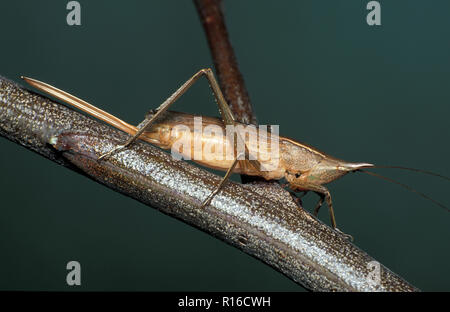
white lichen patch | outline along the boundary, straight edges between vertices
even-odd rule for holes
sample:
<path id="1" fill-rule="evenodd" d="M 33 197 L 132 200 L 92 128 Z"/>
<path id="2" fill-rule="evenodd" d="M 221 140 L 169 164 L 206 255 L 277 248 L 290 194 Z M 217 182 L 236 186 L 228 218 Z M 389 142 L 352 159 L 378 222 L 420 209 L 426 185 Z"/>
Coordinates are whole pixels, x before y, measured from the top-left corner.
<path id="1" fill-rule="evenodd" d="M 51 136 L 48 142 L 49 144 L 53 145 L 53 146 L 57 144 L 58 140 L 59 139 L 55 136 Z"/>

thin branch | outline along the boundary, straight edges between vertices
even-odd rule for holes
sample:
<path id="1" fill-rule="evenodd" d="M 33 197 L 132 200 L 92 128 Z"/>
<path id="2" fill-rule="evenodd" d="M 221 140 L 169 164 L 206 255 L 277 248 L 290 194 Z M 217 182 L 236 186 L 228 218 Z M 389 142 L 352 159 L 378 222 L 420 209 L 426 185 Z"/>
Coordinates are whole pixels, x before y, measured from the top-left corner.
<path id="1" fill-rule="evenodd" d="M 125 134 L 39 95 L 28 91 L 0 76 L 0 135 L 60 164 L 76 171 L 114 190 L 122 193 L 150 206 L 158 208 L 161 212 L 181 220 L 214 236 L 264 262 L 310 290 L 321 291 L 413 291 L 418 290 L 380 264 L 380 285 L 370 281 L 371 268 L 368 264 L 374 259 L 292 202 L 286 191 L 269 184 L 242 184 L 229 182 L 214 199 L 211 205 L 203 209 L 198 208 L 202 201 L 220 181 L 220 177 L 185 162 L 175 160 L 168 154 L 146 143 L 138 142 L 129 149 L 113 156 L 105 161 L 97 161 L 97 157 L 126 139 Z"/>
<path id="2" fill-rule="evenodd" d="M 194 0 L 210 49 L 221 89 L 227 102 L 231 109 L 237 121 L 248 124 L 257 124 L 257 119 L 254 113 L 246 87 L 244 80 L 239 68 L 234 51 L 229 39 L 224 17 L 221 7 L 221 0 Z M 257 182 L 262 182 L 266 181 L 262 177 L 241 175 L 241 179 L 243 183 Z"/>
<path id="3" fill-rule="evenodd" d="M 257 123 L 243 78 L 238 66 L 234 52 L 230 42 L 223 14 L 221 8 L 221 0 L 194 0 L 196 7 L 206 35 L 211 52 L 218 79 L 225 98 L 230 106 L 237 120 L 247 124 L 255 124 Z"/>

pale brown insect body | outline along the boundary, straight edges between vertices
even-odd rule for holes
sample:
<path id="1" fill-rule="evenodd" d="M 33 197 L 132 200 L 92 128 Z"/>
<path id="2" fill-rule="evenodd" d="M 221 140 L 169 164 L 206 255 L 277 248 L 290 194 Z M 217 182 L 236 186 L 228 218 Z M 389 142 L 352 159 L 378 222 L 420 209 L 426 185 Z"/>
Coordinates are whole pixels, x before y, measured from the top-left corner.
<path id="1" fill-rule="evenodd" d="M 279 147 L 278 159 L 273 158 L 277 156 L 271 153 L 271 140 L 276 134 L 269 134 L 267 138 L 262 138 L 259 131 L 259 140 L 267 140 L 269 148 L 267 150 L 257 145 L 249 144 L 249 136 L 245 136 L 242 130 L 240 134 L 248 147 L 250 155 L 255 155 L 262 167 L 269 167 L 276 163 L 276 167 L 268 171 L 256 170 L 252 167 L 246 166 L 241 167 L 239 162 L 233 171 L 235 173 L 257 176 L 261 176 L 268 180 L 286 178 L 294 190 L 308 190 L 301 187 L 304 183 L 327 184 L 352 171 L 373 166 L 367 163 L 354 163 L 343 161 L 328 155 L 308 145 L 281 136 L 277 136 Z M 226 160 L 225 153 L 227 149 L 232 144 L 227 136 L 225 126 L 219 118 L 201 116 L 202 124 L 202 135 L 199 137 L 201 141 L 202 159 L 195 158 L 194 144 L 190 144 L 192 149 L 180 152 L 184 157 L 190 159 L 201 165 L 211 168 L 226 171 L 233 164 L 233 159 Z M 190 130 L 189 135 L 192 143 L 195 139 L 194 118 L 199 116 L 177 112 L 167 111 L 164 116 L 154 124 L 152 128 L 142 134 L 141 139 L 165 149 L 171 149 L 175 143 L 184 134 L 174 130 L 179 126 L 187 126 Z M 216 135 L 212 136 L 204 135 L 204 128 L 214 125 L 221 127 L 224 135 L 220 136 Z M 221 153 L 209 150 L 204 147 L 211 146 L 222 143 Z M 132 135 L 136 132 L 131 127 L 127 132 Z M 245 129 L 246 125 L 241 123 L 242 127 L 236 129 Z"/>
<path id="2" fill-rule="evenodd" d="M 135 140 L 140 139 L 165 149 L 173 149 L 182 136 L 186 136 L 193 142 L 199 140 L 198 145 L 192 144 L 188 147 L 176 148 L 176 152 L 206 167 L 226 171 L 223 180 L 203 203 L 201 208 L 209 204 L 212 199 L 220 190 L 229 177 L 231 173 L 237 173 L 263 177 L 268 180 L 277 180 L 285 178 L 291 188 L 295 191 L 312 191 L 319 195 L 320 199 L 313 212 L 316 216 L 325 199 L 328 205 L 332 227 L 337 230 L 330 193 L 324 185 L 337 179 L 351 172 L 375 166 L 368 163 L 356 163 L 344 161 L 328 155 L 308 145 L 272 133 L 258 132 L 258 142 L 251 141 L 244 130 L 247 125 L 236 122 L 210 69 L 202 69 L 186 82 L 153 112 L 149 113 L 139 126 L 135 127 L 104 111 L 76 97 L 45 83 L 29 78 L 22 77 L 25 81 L 42 91 L 46 92 L 131 135 L 130 140 L 99 157 L 99 161 L 131 145 Z M 222 119 L 202 116 L 196 116 L 184 113 L 168 111 L 169 106 L 175 102 L 197 79 L 204 75 L 208 80 L 218 103 Z M 425 195 L 397 182 L 374 173 L 362 171 L 398 184 L 430 200 L 448 211 L 448 208 Z M 244 141 L 245 153 L 238 156 L 236 152 L 230 158 L 226 152 L 228 147 L 235 147 Z M 223 135 L 211 134 L 204 130 L 211 126 L 218 127 Z M 393 167 L 403 169 L 417 171 L 447 179 L 447 177 L 421 170 L 402 167 Z M 235 130 L 232 136 L 226 135 L 226 126 L 233 126 Z M 201 126 L 196 128 L 195 117 L 201 117 Z M 202 149 L 201 157 L 196 156 L 196 149 Z M 266 149 L 261 149 L 262 142 L 267 142 Z M 277 153 L 273 152 L 277 146 Z M 238 157 L 245 156 L 244 160 Z M 185 131 L 179 131 L 180 127 Z"/>

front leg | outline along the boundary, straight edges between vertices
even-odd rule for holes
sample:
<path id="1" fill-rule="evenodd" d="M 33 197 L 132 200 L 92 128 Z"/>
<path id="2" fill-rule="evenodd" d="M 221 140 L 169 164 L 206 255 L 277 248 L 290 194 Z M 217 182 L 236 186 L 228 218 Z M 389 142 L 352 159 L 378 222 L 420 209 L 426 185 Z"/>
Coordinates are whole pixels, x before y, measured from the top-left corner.
<path id="1" fill-rule="evenodd" d="M 288 178 L 289 183 L 291 188 L 295 190 L 310 191 L 317 193 L 320 197 L 319 201 L 316 206 L 314 210 L 314 215 L 317 216 L 319 210 L 324 200 L 327 204 L 329 212 L 331 224 L 332 228 L 338 232 L 342 234 L 347 238 L 353 241 L 353 237 L 349 235 L 344 233 L 337 228 L 336 223 L 331 195 L 328 189 L 322 185 L 302 181 L 298 179 L 293 180 Z"/>
<path id="2" fill-rule="evenodd" d="M 290 179 L 287 177 L 290 187 L 294 190 L 308 191 L 312 191 L 319 195 L 320 197 L 319 201 L 316 206 L 314 210 L 314 215 L 317 216 L 319 210 L 322 205 L 324 200 L 325 200 L 328 206 L 330 217 L 331 224 L 334 230 L 336 228 L 336 224 L 331 196 L 331 195 L 328 189 L 322 185 L 316 184 L 310 182 L 306 182 L 298 179 Z"/>

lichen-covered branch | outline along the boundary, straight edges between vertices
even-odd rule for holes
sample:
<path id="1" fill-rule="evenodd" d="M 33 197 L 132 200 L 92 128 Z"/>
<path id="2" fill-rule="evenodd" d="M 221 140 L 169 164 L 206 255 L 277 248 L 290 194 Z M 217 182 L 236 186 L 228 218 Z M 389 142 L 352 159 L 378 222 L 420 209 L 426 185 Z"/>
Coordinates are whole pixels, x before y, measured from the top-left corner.
<path id="1" fill-rule="evenodd" d="M 259 259 L 310 290 L 321 291 L 411 291 L 418 290 L 382 265 L 380 269 L 380 284 L 373 283 L 368 277 L 370 272 L 369 262 L 374 260 L 343 237 L 295 205 L 286 191 L 270 184 L 251 184 L 227 183 L 223 190 L 215 197 L 210 206 L 200 210 L 200 204 L 219 182 L 220 177 L 182 161 L 175 160 L 168 154 L 148 144 L 140 142 L 104 161 L 97 161 L 97 157 L 125 139 L 127 135 L 39 95 L 28 91 L 0 76 L 0 134 L 5 137 L 60 164 L 77 171 L 102 184 L 194 226 Z"/>

